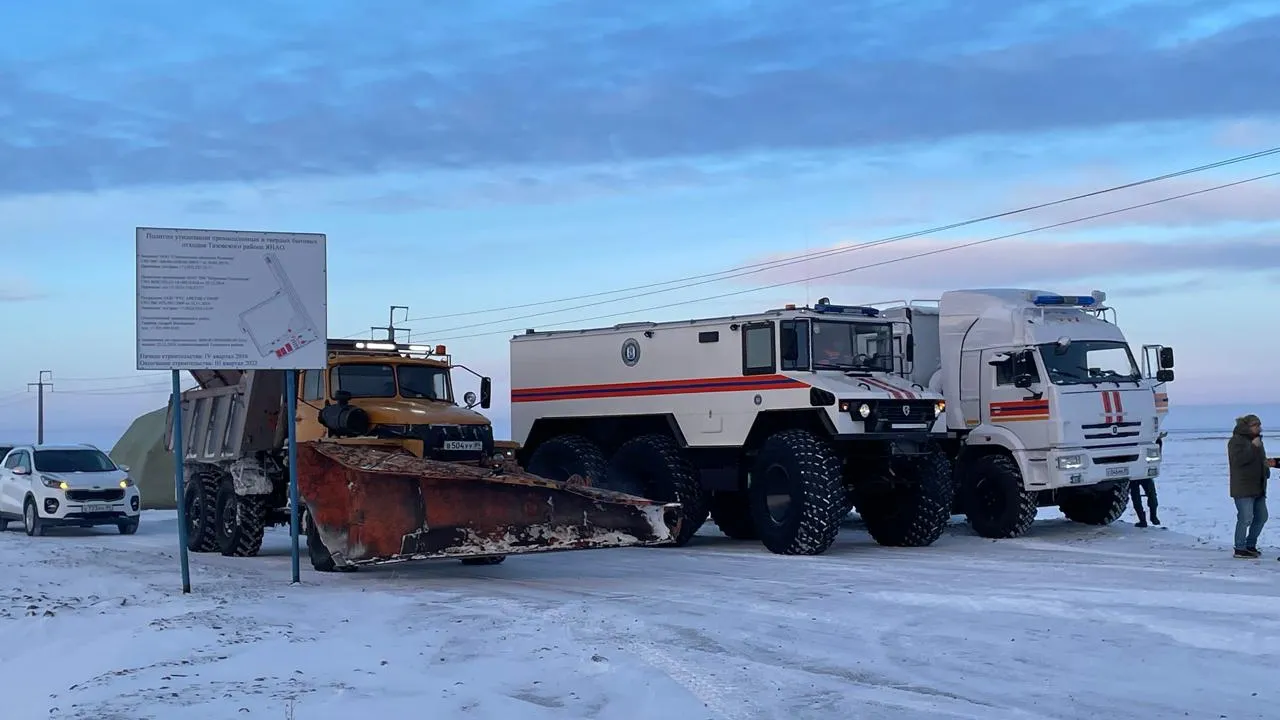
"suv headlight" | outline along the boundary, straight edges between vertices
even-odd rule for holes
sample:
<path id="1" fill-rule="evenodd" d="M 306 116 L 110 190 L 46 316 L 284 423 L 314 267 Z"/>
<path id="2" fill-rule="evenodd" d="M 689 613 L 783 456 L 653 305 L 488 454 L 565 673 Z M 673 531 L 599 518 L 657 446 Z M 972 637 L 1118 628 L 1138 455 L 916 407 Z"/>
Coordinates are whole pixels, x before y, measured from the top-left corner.
<path id="1" fill-rule="evenodd" d="M 68 487 L 66 483 L 62 481 L 42 475 L 40 478 L 43 485 L 48 488 L 53 489 L 63 490 L 65 491 Z"/>
<path id="2" fill-rule="evenodd" d="M 1056 461 L 1058 470 L 1068 470 L 1079 469 L 1084 466 L 1084 456 L 1078 455 L 1071 455 L 1058 457 Z"/>
<path id="3" fill-rule="evenodd" d="M 1146 461 L 1149 462 L 1159 462 L 1162 458 L 1162 449 L 1158 446 L 1146 447 L 1145 453 Z"/>

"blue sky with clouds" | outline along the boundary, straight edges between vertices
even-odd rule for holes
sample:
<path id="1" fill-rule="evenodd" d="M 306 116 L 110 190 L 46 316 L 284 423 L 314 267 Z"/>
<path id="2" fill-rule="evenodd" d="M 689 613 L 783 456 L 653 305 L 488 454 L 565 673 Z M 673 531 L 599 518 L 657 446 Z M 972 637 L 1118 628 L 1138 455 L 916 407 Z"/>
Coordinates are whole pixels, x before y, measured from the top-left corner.
<path id="1" fill-rule="evenodd" d="M 132 417 L 166 401 L 167 376 L 133 372 L 133 228 L 138 225 L 324 232 L 329 236 L 330 333 L 350 336 L 384 322 L 390 304 L 408 305 L 415 340 L 448 343 L 458 360 L 493 374 L 504 397 L 510 332 L 614 314 L 593 324 L 745 311 L 829 295 L 856 302 L 931 296 L 948 287 L 1028 284 L 1067 291 L 1107 289 L 1132 343 L 1172 343 L 1180 353 L 1174 403 L 1280 400 L 1280 342 L 1268 313 L 1280 298 L 1280 183 L 1272 179 L 1076 225 L 805 283 L 804 278 L 1089 215 L 1280 169 L 1280 158 L 1255 161 L 977 225 L 746 276 L 575 309 L 582 301 L 467 316 L 462 313 L 650 284 L 800 253 L 854 244 L 1050 200 L 1280 145 L 1280 8 L 1273 2 L 799 2 L 795 1 L 611 4 L 582 0 L 457 4 L 257 0 L 186 6 L 149 0 L 64 0 L 0 6 L 0 310 L 22 350 L 0 354 L 0 437 L 30 434 L 35 404 L 24 383 L 52 369 L 56 388 L 48 404 L 50 437 L 111 443 Z M 788 281 L 790 285 L 695 303 L 702 298 Z"/>

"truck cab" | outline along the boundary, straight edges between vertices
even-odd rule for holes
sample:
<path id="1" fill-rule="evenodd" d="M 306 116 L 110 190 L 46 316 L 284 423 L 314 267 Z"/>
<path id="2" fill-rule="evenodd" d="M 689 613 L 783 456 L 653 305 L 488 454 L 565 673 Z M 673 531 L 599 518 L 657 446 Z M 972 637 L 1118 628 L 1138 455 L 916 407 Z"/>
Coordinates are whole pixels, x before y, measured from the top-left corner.
<path id="1" fill-rule="evenodd" d="M 945 426 L 957 462 L 958 506 L 981 534 L 996 537 L 1018 536 L 1030 526 L 1037 507 L 1057 504 L 1069 518 L 1090 524 L 1109 524 L 1124 511 L 1128 480 L 1157 477 L 1160 465 L 1159 418 L 1154 381 L 1142 373 L 1121 329 L 1100 315 L 1105 294 L 1065 295 L 1036 290 L 987 289 L 947 291 L 936 304 L 908 303 L 884 310 L 887 316 L 897 318 L 915 351 L 908 374 L 941 391 L 946 399 Z"/>

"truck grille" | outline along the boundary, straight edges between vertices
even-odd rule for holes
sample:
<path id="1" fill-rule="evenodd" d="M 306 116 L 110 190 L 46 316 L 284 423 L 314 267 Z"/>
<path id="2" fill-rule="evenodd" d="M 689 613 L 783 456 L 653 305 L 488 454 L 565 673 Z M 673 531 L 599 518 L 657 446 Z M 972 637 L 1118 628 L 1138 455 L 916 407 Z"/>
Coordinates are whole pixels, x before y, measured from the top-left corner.
<path id="1" fill-rule="evenodd" d="M 1141 431 L 1141 421 L 1131 421 L 1128 422 L 1084 424 L 1080 426 L 1084 433 L 1084 438 L 1090 440 L 1100 440 L 1128 438 L 1138 436 Z"/>
<path id="2" fill-rule="evenodd" d="M 76 502 L 114 502 L 123 499 L 125 492 L 121 489 L 110 489 L 106 490 L 70 490 L 66 491 L 66 496 L 68 500 Z"/>
<path id="3" fill-rule="evenodd" d="M 378 437 L 393 438 L 409 438 L 423 440 L 425 452 L 431 457 L 444 460 L 465 460 L 491 456 L 493 452 L 493 435 L 491 425 L 441 425 L 421 424 L 419 425 L 389 425 L 379 426 L 376 431 Z M 480 450 L 444 450 L 445 443 L 450 441 L 478 442 L 482 444 Z"/>

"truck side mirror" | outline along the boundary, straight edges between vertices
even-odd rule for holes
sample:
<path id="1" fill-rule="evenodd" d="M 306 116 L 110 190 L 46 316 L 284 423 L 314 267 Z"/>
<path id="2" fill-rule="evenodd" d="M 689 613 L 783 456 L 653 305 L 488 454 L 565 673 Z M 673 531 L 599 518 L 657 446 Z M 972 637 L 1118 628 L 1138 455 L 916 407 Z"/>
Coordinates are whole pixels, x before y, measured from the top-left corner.
<path id="1" fill-rule="evenodd" d="M 1020 389 L 1029 389 L 1034 383 L 1034 378 L 1031 374 L 1018 374 L 1014 379 L 1014 387 Z"/>
<path id="2" fill-rule="evenodd" d="M 487 410 L 491 404 L 492 382 L 490 377 L 485 376 L 481 378 L 480 389 L 480 407 Z"/>
<path id="3" fill-rule="evenodd" d="M 1162 369 L 1172 369 L 1174 366 L 1174 350 L 1170 347 L 1162 347 L 1159 352 L 1159 367 Z"/>
<path id="4" fill-rule="evenodd" d="M 1157 381 L 1162 383 L 1174 380 L 1174 371 L 1170 369 L 1161 369 L 1157 371 L 1156 376 Z"/>
<path id="5" fill-rule="evenodd" d="M 908 363 L 914 363 L 914 335 L 909 333 L 906 337 L 905 346 L 905 361 Z"/>

